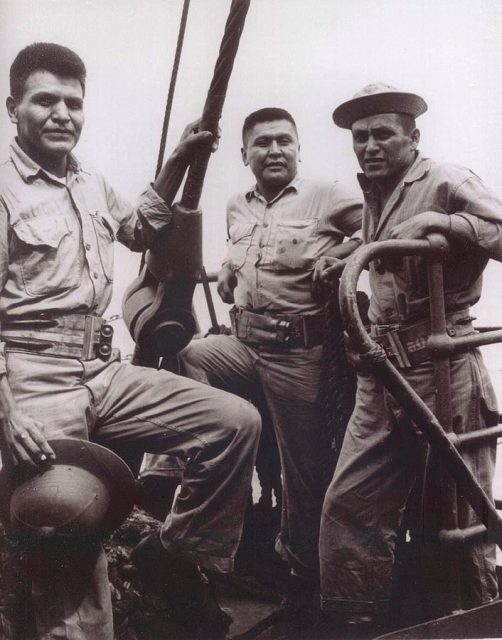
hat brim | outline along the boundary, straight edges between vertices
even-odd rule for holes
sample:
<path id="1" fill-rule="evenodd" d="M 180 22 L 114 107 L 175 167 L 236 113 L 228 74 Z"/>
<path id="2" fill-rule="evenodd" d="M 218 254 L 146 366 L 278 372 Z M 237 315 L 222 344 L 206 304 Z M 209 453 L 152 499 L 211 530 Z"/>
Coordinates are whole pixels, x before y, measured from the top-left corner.
<path id="1" fill-rule="evenodd" d="M 336 125 L 342 128 L 350 129 L 355 121 L 374 115 L 386 113 L 403 113 L 411 116 L 415 118 L 424 113 L 427 109 L 427 104 L 424 99 L 416 94 L 404 92 L 382 92 L 358 97 L 341 104 L 333 113 L 333 119 Z"/>
<path id="2" fill-rule="evenodd" d="M 47 441 L 57 455 L 54 465 L 67 465 L 82 468 L 99 478 L 108 488 L 111 498 L 105 515 L 100 530 L 103 535 L 107 535 L 120 526 L 129 515 L 135 503 L 136 491 L 135 479 L 127 464 L 116 454 L 105 447 L 89 441 L 73 438 L 60 438 Z M 25 470 L 13 471 L 4 467 L 0 470 L 0 519 L 8 528 L 10 524 L 10 502 L 13 491 L 36 473 L 44 473 L 43 469 L 35 471 Z"/>

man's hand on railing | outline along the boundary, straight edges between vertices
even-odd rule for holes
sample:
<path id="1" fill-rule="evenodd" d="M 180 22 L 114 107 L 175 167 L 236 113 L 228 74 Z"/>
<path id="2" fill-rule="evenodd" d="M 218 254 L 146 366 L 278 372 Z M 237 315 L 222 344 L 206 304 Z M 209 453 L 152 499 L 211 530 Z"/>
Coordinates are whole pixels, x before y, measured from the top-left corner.
<path id="1" fill-rule="evenodd" d="M 354 237 L 336 246 L 332 247 L 326 255 L 320 257 L 315 265 L 313 274 L 312 287 L 313 296 L 317 299 L 321 299 L 329 293 L 330 288 L 340 277 L 349 258 L 360 245 L 361 247 L 362 239 Z"/>
<path id="2" fill-rule="evenodd" d="M 331 256 L 322 256 L 316 263 L 314 268 L 312 284 L 312 293 L 314 297 L 319 300 L 326 296 L 332 284 L 339 279 L 347 262 L 347 258 L 343 259 Z"/>
<path id="3" fill-rule="evenodd" d="M 451 226 L 450 215 L 432 211 L 427 211 L 418 214 L 403 222 L 395 226 L 390 232 L 389 237 L 392 239 L 399 239 L 403 240 L 410 239 L 420 239 L 425 237 L 429 234 L 433 232 L 444 234 L 448 234 Z"/>

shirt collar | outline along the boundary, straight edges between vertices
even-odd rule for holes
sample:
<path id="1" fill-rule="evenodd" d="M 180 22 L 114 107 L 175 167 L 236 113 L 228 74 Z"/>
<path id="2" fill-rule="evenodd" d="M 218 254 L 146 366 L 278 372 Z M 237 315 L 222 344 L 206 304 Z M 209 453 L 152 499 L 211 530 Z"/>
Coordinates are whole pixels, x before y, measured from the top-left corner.
<path id="1" fill-rule="evenodd" d="M 429 172 L 431 165 L 431 161 L 429 158 L 425 158 L 419 151 L 415 160 L 402 179 L 403 186 L 405 184 L 410 184 L 421 179 L 425 175 Z M 362 189 L 366 193 L 375 190 L 375 185 L 371 180 L 367 179 L 364 173 L 358 173 L 357 178 Z"/>
<path id="2" fill-rule="evenodd" d="M 42 173 L 49 177 L 50 179 L 60 181 L 60 179 L 46 171 L 27 154 L 21 148 L 16 138 L 11 142 L 10 149 L 10 157 L 17 170 L 25 182 L 29 182 Z M 82 170 L 81 166 L 77 159 L 70 153 L 68 160 L 68 178 L 72 174 L 77 174 Z"/>
<path id="3" fill-rule="evenodd" d="M 293 180 L 280 191 L 270 202 L 273 203 L 279 199 L 287 192 L 293 191 L 298 193 L 300 189 L 301 178 L 297 175 Z M 254 184 L 245 194 L 245 198 L 249 203 L 253 197 L 263 200 L 263 195 L 259 192 L 257 184 Z"/>

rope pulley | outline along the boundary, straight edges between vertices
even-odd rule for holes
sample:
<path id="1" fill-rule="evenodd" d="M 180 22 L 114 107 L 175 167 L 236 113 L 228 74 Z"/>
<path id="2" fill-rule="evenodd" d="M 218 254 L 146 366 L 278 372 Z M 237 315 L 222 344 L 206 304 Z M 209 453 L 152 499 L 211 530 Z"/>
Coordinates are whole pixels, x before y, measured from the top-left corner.
<path id="1" fill-rule="evenodd" d="M 198 206 L 211 152 L 209 144 L 206 149 L 202 149 L 190 165 L 180 202 L 172 206 L 172 217 L 168 232 L 145 256 L 145 263 L 139 276 L 126 291 L 123 303 L 123 315 L 130 332 L 141 352 L 135 359 L 138 364 L 152 364 L 157 362 L 159 357 L 172 357 L 188 343 L 195 333 L 196 323 L 192 313 L 192 302 L 194 289 L 202 271 L 202 213 Z M 204 106 L 200 128 L 216 136 L 228 85 L 249 5 L 251 0 L 232 0 L 213 76 Z"/>

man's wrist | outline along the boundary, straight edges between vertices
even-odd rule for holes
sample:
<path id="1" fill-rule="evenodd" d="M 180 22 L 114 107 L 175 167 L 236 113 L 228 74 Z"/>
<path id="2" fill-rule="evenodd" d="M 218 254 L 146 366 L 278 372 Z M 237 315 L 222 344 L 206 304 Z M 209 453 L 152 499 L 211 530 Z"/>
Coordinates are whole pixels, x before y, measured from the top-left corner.
<path id="1" fill-rule="evenodd" d="M 451 234 L 451 216 L 447 214 L 436 212 L 436 217 L 434 221 L 430 225 L 429 232 L 434 232 L 441 233 L 447 235 Z"/>

